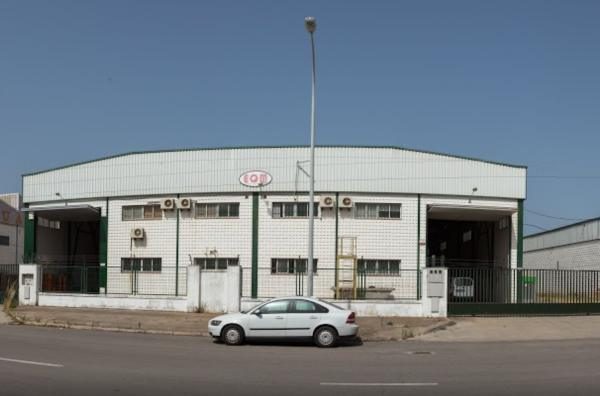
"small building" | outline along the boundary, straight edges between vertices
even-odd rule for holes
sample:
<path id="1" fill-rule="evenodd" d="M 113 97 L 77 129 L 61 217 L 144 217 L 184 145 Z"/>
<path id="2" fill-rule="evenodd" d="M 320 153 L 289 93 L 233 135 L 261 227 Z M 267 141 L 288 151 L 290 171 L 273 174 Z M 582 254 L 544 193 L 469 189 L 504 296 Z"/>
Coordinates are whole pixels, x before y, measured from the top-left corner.
<path id="1" fill-rule="evenodd" d="M 21 201 L 20 194 L 16 193 L 12 194 L 0 194 L 0 265 L 16 265 L 22 260 L 24 243 L 23 221 L 20 209 L 20 203 Z"/>
<path id="2" fill-rule="evenodd" d="M 524 238 L 524 268 L 533 269 L 555 269 L 596 270 L 600 270 L 600 218 L 594 218 L 566 226 L 530 235 Z"/>
<path id="3" fill-rule="evenodd" d="M 40 266 L 39 283 L 42 294 L 82 294 L 108 297 L 137 296 L 140 308 L 173 307 L 169 302 L 156 303 L 158 298 L 180 298 L 192 293 L 188 279 L 190 271 L 202 270 L 204 282 L 216 273 L 238 270 L 242 301 L 306 293 L 308 218 L 308 146 L 296 147 L 253 147 L 133 152 L 23 175 L 23 196 L 26 214 L 25 261 Z M 421 272 L 429 267 L 511 269 L 522 265 L 522 217 L 526 188 L 526 167 L 458 156 L 393 147 L 320 146 L 316 148 L 315 197 L 314 295 L 330 299 L 371 299 L 391 304 L 418 303 L 423 295 Z M 200 288 L 226 289 L 233 286 L 217 280 Z"/>

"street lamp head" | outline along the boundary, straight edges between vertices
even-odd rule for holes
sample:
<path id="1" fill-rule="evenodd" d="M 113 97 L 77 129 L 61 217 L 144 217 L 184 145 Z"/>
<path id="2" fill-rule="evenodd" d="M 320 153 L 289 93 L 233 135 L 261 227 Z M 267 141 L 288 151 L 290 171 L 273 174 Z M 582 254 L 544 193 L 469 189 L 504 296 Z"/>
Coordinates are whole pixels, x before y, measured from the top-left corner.
<path id="1" fill-rule="evenodd" d="M 307 17 L 305 17 L 305 26 L 308 32 L 312 34 L 313 33 L 315 32 L 316 28 L 316 21 L 315 17 L 309 16 Z"/>

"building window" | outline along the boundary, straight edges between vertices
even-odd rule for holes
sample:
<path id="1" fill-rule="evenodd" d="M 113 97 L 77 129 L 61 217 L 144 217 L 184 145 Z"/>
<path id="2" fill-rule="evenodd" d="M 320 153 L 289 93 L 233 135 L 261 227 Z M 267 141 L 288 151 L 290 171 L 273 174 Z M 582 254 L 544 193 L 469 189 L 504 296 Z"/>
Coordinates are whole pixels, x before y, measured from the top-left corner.
<path id="1" fill-rule="evenodd" d="M 360 259 L 357 263 L 357 268 L 359 273 L 365 273 L 371 275 L 400 275 L 400 266 L 401 260 L 378 260 Z"/>
<path id="2" fill-rule="evenodd" d="M 239 203 L 195 203 L 195 218 L 235 218 L 239 217 Z"/>
<path id="3" fill-rule="evenodd" d="M 297 258 L 272 258 L 271 267 L 271 274 L 287 274 L 302 273 L 306 273 L 307 269 L 307 259 Z M 313 259 L 313 272 L 316 273 L 317 271 L 317 265 L 318 259 Z"/>
<path id="4" fill-rule="evenodd" d="M 284 203 L 280 202 L 276 202 L 272 204 L 272 218 L 307 218 L 309 214 L 308 212 L 309 210 L 308 202 L 288 202 Z M 319 203 L 314 203 L 314 215 L 318 217 L 319 209 Z"/>
<path id="5" fill-rule="evenodd" d="M 199 266 L 203 270 L 226 270 L 230 266 L 235 266 L 239 265 L 239 258 L 194 258 L 194 264 Z"/>
<path id="6" fill-rule="evenodd" d="M 364 219 L 401 219 L 401 204 L 387 204 L 365 203 L 356 203 L 355 208 L 355 218 Z"/>
<path id="7" fill-rule="evenodd" d="M 0 246 L 9 246 L 10 242 L 10 240 L 9 236 L 0 235 Z"/>
<path id="8" fill-rule="evenodd" d="M 121 272 L 161 272 L 162 268 L 162 258 L 121 258 Z"/>
<path id="9" fill-rule="evenodd" d="M 140 205 L 122 206 L 122 221 L 141 220 L 157 220 L 162 219 L 162 211 L 159 204 L 152 204 L 148 205 Z"/>
<path id="10" fill-rule="evenodd" d="M 37 224 L 42 227 L 54 229 L 60 229 L 60 221 L 56 220 L 49 220 L 45 218 L 41 217 L 37 217 Z"/>

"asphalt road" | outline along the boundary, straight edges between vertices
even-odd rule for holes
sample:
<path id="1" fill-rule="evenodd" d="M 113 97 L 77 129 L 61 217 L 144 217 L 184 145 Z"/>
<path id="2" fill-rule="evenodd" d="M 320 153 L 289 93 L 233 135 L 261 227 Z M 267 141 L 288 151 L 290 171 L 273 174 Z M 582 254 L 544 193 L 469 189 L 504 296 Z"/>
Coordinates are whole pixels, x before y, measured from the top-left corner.
<path id="1" fill-rule="evenodd" d="M 139 334 L 67 330 L 6 325 L 0 327 L 0 395 L 160 395 L 164 396 L 189 395 L 455 395 L 600 395 L 600 340 L 494 343 L 438 343 L 430 342 L 370 343 L 327 350 L 305 345 L 250 345 L 231 347 L 215 343 L 208 338 L 164 336 Z"/>

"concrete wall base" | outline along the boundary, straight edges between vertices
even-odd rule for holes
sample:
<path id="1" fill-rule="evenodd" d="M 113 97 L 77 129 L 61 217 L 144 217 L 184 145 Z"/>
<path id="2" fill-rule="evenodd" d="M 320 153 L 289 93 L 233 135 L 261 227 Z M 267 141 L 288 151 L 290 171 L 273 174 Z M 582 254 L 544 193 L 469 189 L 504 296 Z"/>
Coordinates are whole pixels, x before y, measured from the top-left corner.
<path id="1" fill-rule="evenodd" d="M 188 302 L 187 297 L 169 297 L 143 296 L 102 295 L 77 294 L 61 293 L 38 293 L 38 306 L 62 307 L 79 308 L 103 308 L 120 309 L 143 310 L 178 311 L 184 312 L 188 311 Z"/>

